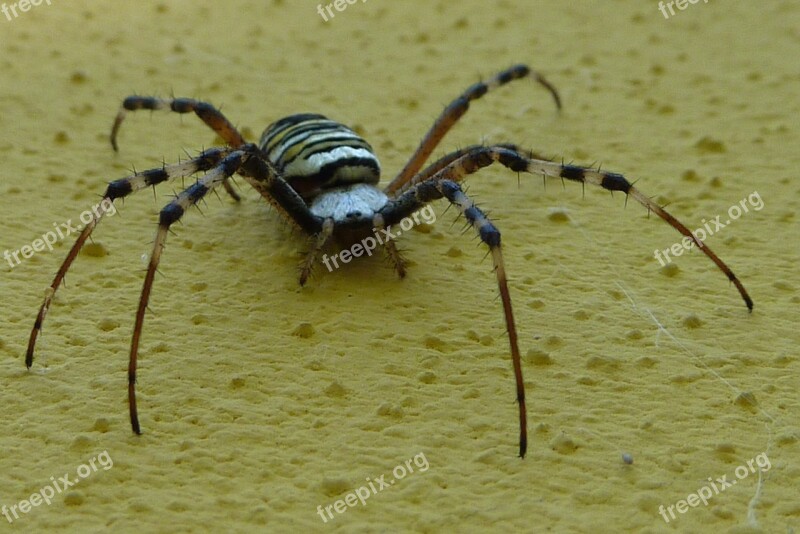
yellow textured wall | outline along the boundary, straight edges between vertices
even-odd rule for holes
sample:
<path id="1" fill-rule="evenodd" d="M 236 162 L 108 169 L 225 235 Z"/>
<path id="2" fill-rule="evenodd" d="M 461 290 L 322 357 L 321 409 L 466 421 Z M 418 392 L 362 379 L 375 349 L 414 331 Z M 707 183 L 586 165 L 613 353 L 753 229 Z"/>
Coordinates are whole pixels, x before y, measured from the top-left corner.
<path id="1" fill-rule="evenodd" d="M 320 266 L 306 288 L 299 288 L 296 267 L 308 245 L 240 179 L 241 205 L 211 196 L 201 214 L 190 211 L 168 241 L 144 329 L 138 387 L 143 436 L 131 435 L 127 413 L 126 372 L 133 317 L 159 209 L 182 184 L 174 183 L 129 198 L 95 231 L 94 244 L 81 254 L 53 304 L 31 372 L 23 364 L 26 342 L 40 301 L 73 238 L 16 265 L 0 262 L 0 451 L 0 504 L 20 515 L 10 523 L 0 515 L 1 531 L 125 532 L 228 531 L 466 532 L 622 531 L 791 532 L 800 528 L 797 322 L 798 294 L 798 75 L 800 3 L 699 1 L 665 19 L 655 1 L 358 1 L 324 22 L 314 1 L 134 2 L 45 0 L 36 7 L 21 0 L 0 19 L 0 212 L 3 222 L 1 249 L 13 252 L 97 203 L 106 182 L 213 145 L 215 136 L 192 116 L 143 112 L 128 117 L 115 155 L 106 138 L 121 99 L 130 94 L 191 96 L 213 102 L 253 140 L 269 122 L 293 112 L 319 112 L 356 127 L 376 148 L 388 178 L 398 170 L 442 107 L 471 83 L 521 61 L 544 72 L 561 92 L 565 110 L 557 115 L 545 91 L 528 81 L 516 82 L 479 100 L 435 154 L 479 141 L 513 141 L 552 157 L 622 172 L 694 229 L 756 193 L 763 203 L 705 240 L 738 274 L 756 302 L 752 315 L 716 266 L 695 251 L 662 268 L 652 254 L 679 241 L 679 234 L 624 195 L 523 175 L 494 166 L 469 179 L 470 192 L 501 228 L 527 383 L 530 431 L 528 458 L 517 459 L 517 415 L 508 345 L 491 264 L 479 242 L 443 203 L 436 204 L 437 223 L 401 238 L 411 269 L 401 282 L 379 257 L 353 263 L 330 274 Z M 408 461 L 415 471 L 324 524 L 317 512 Z M 733 486 L 666 522 L 659 512 L 725 475 L 729 481 L 748 470 Z M 76 480 L 74 486 L 22 514 L 19 504 L 64 475 Z M 770 468 L 760 476 L 746 467 L 757 458 Z"/>

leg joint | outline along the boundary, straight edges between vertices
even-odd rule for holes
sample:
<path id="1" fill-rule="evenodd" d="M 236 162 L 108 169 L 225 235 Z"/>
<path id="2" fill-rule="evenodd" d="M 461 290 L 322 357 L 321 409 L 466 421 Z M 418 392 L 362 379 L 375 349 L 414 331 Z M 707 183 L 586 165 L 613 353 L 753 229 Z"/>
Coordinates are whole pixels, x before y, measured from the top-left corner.
<path id="1" fill-rule="evenodd" d="M 445 198 L 453 202 L 457 194 L 463 191 L 459 184 L 451 180 L 446 180 L 439 181 L 437 189 Z"/>
<path id="2" fill-rule="evenodd" d="M 520 155 L 515 151 L 507 150 L 498 151 L 498 158 L 500 163 L 514 172 L 525 172 L 528 168 L 528 160 Z"/>
<path id="3" fill-rule="evenodd" d="M 465 91 L 464 95 L 466 98 L 466 100 L 474 100 L 479 98 L 485 95 L 488 91 L 488 86 L 483 82 L 477 82 L 471 86 Z"/>
<path id="4" fill-rule="evenodd" d="M 482 217 L 481 223 L 478 231 L 481 239 L 485 243 L 492 249 L 500 246 L 501 242 L 501 236 L 500 232 L 483 214 L 478 208 L 469 208 L 472 209 L 478 210 Z"/>
<path id="5" fill-rule="evenodd" d="M 104 197 L 112 200 L 126 196 L 133 192 L 133 188 L 132 185 L 128 179 L 120 179 L 109 183 L 106 191 Z"/>
<path id="6" fill-rule="evenodd" d="M 602 179 L 601 186 L 606 189 L 612 191 L 621 191 L 627 194 L 631 188 L 631 185 L 625 177 L 617 173 L 604 173 Z"/>
<path id="7" fill-rule="evenodd" d="M 159 100 L 151 97 L 131 96 L 124 99 L 122 106 L 125 110 L 132 111 L 143 109 L 155 110 L 159 108 L 161 104 Z"/>
<path id="8" fill-rule="evenodd" d="M 518 64 L 500 73 L 497 77 L 498 83 L 502 85 L 510 82 L 516 79 L 522 78 L 530 74 L 530 70 L 528 66 L 522 64 Z"/>
<path id="9" fill-rule="evenodd" d="M 171 110 L 178 113 L 187 113 L 192 111 L 196 109 L 200 104 L 193 99 L 187 98 L 176 98 L 172 100 L 170 106 Z"/>
<path id="10" fill-rule="evenodd" d="M 183 216 L 185 209 L 175 202 L 169 204 L 160 212 L 159 221 L 159 225 L 169 227 Z"/>
<path id="11" fill-rule="evenodd" d="M 584 169 L 578 166 L 572 165 L 562 165 L 560 173 L 560 177 L 575 181 L 584 181 L 585 171 Z"/>

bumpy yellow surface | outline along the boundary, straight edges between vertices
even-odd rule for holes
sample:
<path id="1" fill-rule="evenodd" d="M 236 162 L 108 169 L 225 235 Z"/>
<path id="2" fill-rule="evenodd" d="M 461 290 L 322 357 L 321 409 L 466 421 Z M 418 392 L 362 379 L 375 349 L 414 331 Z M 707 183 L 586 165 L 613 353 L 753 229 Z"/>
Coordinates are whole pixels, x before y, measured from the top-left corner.
<path id="1" fill-rule="evenodd" d="M 211 196 L 201 214 L 192 209 L 169 238 L 145 325 L 138 386 L 143 436 L 131 435 L 127 413 L 126 372 L 133 317 L 158 212 L 181 182 L 127 198 L 116 215 L 103 220 L 56 297 L 31 371 L 23 363 L 28 334 L 43 295 L 74 236 L 17 264 L 0 263 L 3 310 L 0 325 L 0 478 L 1 532 L 121 532 L 667 532 L 791 532 L 800 529 L 798 310 L 799 110 L 800 4 L 794 1 L 689 3 L 666 19 L 655 0 L 576 2 L 356 1 L 325 22 L 312 1 L 132 2 L 51 0 L 0 13 L 0 122 L 2 249 L 14 252 L 93 206 L 109 180 L 175 160 L 218 141 L 196 118 L 165 113 L 131 114 L 121 130 L 119 155 L 108 146 L 109 125 L 123 97 L 132 94 L 191 96 L 213 102 L 253 140 L 269 122 L 293 112 L 319 112 L 354 126 L 373 144 L 390 180 L 444 105 L 472 82 L 521 61 L 545 73 L 561 92 L 565 109 L 558 115 L 545 91 L 528 80 L 514 83 L 476 102 L 434 155 L 479 141 L 514 141 L 550 157 L 622 172 L 694 230 L 744 200 L 750 209 L 705 240 L 742 279 L 756 303 L 752 315 L 719 269 L 695 250 L 662 267 L 652 253 L 679 243 L 679 233 L 624 195 L 526 176 L 495 166 L 469 178 L 470 192 L 501 228 L 528 393 L 530 440 L 527 458 L 517 459 L 517 414 L 509 352 L 494 278 L 484 248 L 440 202 L 436 221 L 400 239 L 411 268 L 402 282 L 380 258 L 363 259 L 330 274 L 321 266 L 305 289 L 298 286 L 296 266 L 309 245 L 239 179 L 243 202 Z M 689 495 L 710 493 L 721 477 L 737 482 L 702 502 Z M 64 475 L 78 483 L 58 494 L 54 487 Z"/>

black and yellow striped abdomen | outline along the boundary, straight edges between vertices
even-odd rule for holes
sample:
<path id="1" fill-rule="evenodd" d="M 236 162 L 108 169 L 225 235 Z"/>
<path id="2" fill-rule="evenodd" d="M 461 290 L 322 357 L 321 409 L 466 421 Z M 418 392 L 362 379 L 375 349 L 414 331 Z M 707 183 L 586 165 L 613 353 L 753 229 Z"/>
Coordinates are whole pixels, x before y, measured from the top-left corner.
<path id="1" fill-rule="evenodd" d="M 342 124 L 317 114 L 295 114 L 276 121 L 265 130 L 259 144 L 285 180 L 306 200 L 312 199 L 324 190 L 358 183 L 377 184 L 380 177 L 380 164 L 370 145 L 351 129 Z"/>

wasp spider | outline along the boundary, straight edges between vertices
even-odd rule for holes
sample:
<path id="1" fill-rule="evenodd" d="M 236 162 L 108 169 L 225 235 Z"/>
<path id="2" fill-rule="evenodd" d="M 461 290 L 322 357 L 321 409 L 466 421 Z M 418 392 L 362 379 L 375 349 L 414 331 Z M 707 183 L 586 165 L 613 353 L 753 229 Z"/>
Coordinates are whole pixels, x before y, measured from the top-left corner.
<path id="1" fill-rule="evenodd" d="M 474 83 L 444 109 L 405 166 L 384 188 L 378 188 L 381 166 L 370 145 L 350 128 L 318 114 L 297 114 L 282 118 L 267 128 L 258 144 L 248 143 L 221 112 L 207 103 L 187 98 L 163 98 L 132 96 L 125 99 L 113 125 L 110 143 L 117 150 L 116 137 L 127 112 L 139 110 L 168 110 L 178 113 L 194 113 L 226 142 L 226 147 L 208 149 L 187 161 L 141 172 L 110 182 L 103 198 L 111 202 L 168 180 L 203 174 L 161 210 L 156 235 L 135 317 L 128 368 L 129 411 L 133 432 L 140 433 L 135 394 L 137 357 L 147 305 L 169 229 L 191 207 L 219 186 L 239 201 L 228 180 L 238 173 L 285 218 L 311 237 L 311 247 L 300 269 L 300 284 L 305 283 L 322 250 L 334 240 L 347 247 L 371 233 L 388 228 L 436 200 L 444 198 L 463 215 L 489 249 L 499 289 L 515 377 L 519 416 L 519 457 L 525 456 L 527 442 L 525 394 L 517 336 L 501 247 L 501 232 L 465 193 L 461 184 L 467 176 L 497 162 L 510 170 L 592 184 L 629 195 L 694 242 L 717 265 L 736 286 L 750 310 L 754 304 L 733 272 L 680 222 L 648 198 L 620 174 L 548 161 L 510 144 L 474 145 L 452 152 L 422 168 L 443 137 L 466 112 L 473 101 L 514 80 L 531 77 L 549 91 L 559 109 L 561 105 L 557 91 L 543 76 L 524 65 L 516 65 L 483 82 Z M 31 332 L 26 358 L 27 368 L 32 366 L 35 343 L 54 295 L 74 259 L 107 210 L 100 210 L 82 231 L 50 285 Z M 405 264 L 392 239 L 381 243 L 400 278 L 406 274 Z"/>

